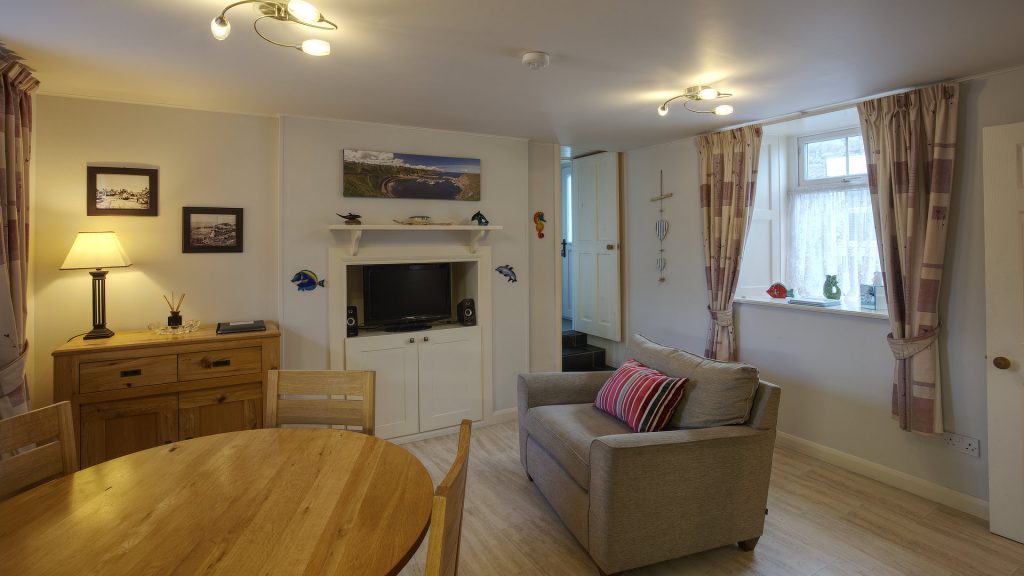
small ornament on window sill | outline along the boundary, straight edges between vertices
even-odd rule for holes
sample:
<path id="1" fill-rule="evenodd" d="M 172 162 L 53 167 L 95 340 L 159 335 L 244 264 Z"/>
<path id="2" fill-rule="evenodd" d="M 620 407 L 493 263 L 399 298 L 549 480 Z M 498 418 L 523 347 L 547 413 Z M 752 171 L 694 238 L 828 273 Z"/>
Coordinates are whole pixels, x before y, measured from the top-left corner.
<path id="1" fill-rule="evenodd" d="M 785 299 L 789 292 L 784 284 L 780 283 L 774 283 L 768 288 L 767 292 L 770 297 L 774 299 Z"/>
<path id="2" fill-rule="evenodd" d="M 842 297 L 842 292 L 838 284 L 837 275 L 826 275 L 826 279 L 823 288 L 823 296 L 827 299 L 838 300 Z"/>

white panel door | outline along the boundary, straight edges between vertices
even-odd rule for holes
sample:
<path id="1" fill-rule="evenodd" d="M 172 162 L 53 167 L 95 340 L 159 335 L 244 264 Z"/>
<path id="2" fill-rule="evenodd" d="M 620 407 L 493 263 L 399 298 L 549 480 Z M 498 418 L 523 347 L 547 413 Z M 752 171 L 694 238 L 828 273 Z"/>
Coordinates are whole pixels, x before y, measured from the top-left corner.
<path id="1" fill-rule="evenodd" d="M 1024 366 L 1024 223 L 1024 123 L 1008 125 L 984 128 L 983 141 L 987 357 L 989 362 L 987 377 L 989 497 L 990 531 L 1024 543 Z"/>
<path id="2" fill-rule="evenodd" d="M 619 206 L 619 154 L 607 152 L 574 160 L 572 193 L 573 215 L 573 322 L 575 330 L 614 341 L 621 341 L 621 304 Z"/>
<path id="3" fill-rule="evenodd" d="M 780 146 L 784 140 L 778 136 L 764 136 L 762 140 L 754 207 L 751 225 L 742 259 L 736 293 L 736 297 L 767 297 L 766 291 L 770 285 L 783 280 L 783 262 L 784 254 L 781 235 L 783 215 L 782 204 L 784 178 Z"/>
<path id="4" fill-rule="evenodd" d="M 480 326 L 472 326 L 417 333 L 419 350 L 420 416 L 420 432 L 458 425 L 463 419 L 478 420 L 482 419 L 482 383 Z"/>
<path id="5" fill-rule="evenodd" d="M 382 438 L 390 438 L 419 432 L 419 417 L 418 358 L 416 337 L 405 334 L 388 334 L 373 336 L 364 336 L 346 339 L 346 370 L 372 370 L 376 372 L 375 385 L 375 436 Z"/>

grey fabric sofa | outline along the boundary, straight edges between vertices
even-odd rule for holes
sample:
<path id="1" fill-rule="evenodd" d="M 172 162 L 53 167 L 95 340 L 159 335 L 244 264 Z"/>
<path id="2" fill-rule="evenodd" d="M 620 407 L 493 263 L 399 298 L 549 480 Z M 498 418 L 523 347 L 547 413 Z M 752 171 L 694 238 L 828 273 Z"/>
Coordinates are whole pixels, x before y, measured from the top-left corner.
<path id="1" fill-rule="evenodd" d="M 752 550 L 763 531 L 780 393 L 779 387 L 755 379 L 746 418 L 738 424 L 634 434 L 625 424 L 593 407 L 595 396 L 612 372 L 520 374 L 518 384 L 518 409 L 521 462 L 526 472 L 560 518 L 605 575 L 738 542 L 743 550 Z M 631 356 L 672 376 L 689 376 L 669 371 L 679 365 L 657 347 L 643 352 L 631 341 Z M 701 394 L 713 393 L 715 385 L 707 384 Z"/>

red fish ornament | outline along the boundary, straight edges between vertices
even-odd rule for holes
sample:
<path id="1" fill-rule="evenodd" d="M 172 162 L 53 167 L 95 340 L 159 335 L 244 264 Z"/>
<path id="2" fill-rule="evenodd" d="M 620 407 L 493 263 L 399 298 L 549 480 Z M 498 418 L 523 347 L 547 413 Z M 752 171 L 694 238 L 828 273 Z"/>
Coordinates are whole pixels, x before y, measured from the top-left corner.
<path id="1" fill-rule="evenodd" d="M 767 293 L 771 298 L 780 299 L 787 297 L 787 288 L 781 283 L 774 283 L 768 288 Z"/>

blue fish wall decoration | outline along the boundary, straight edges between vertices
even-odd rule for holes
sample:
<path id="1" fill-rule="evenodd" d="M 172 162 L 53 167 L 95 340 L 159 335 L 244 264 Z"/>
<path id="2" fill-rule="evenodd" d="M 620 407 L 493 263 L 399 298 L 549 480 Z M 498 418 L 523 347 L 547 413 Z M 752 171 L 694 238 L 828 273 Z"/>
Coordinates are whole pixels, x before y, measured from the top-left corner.
<path id="1" fill-rule="evenodd" d="M 508 279 L 506 281 L 513 283 L 517 282 L 516 273 L 511 265 L 501 265 L 494 270 Z"/>
<path id="2" fill-rule="evenodd" d="M 318 280 L 317 275 L 313 272 L 309 270 L 301 270 L 292 277 L 291 282 L 296 285 L 297 289 L 300 291 L 310 291 L 315 290 L 318 286 L 321 287 L 325 286 L 325 280 Z"/>

